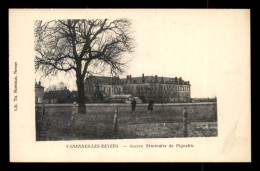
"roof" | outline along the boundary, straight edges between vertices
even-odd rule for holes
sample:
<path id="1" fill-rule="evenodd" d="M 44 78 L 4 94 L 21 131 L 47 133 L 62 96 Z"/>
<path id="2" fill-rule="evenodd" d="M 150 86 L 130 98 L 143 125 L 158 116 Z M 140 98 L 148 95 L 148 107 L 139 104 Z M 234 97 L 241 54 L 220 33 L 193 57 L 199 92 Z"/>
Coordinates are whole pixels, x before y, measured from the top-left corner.
<path id="1" fill-rule="evenodd" d="M 130 94 L 126 94 L 122 95 L 113 95 L 109 98 L 114 99 L 119 99 L 132 97 L 132 95 Z"/>
<path id="2" fill-rule="evenodd" d="M 142 77 L 132 77 L 131 80 L 132 78 L 132 82 L 133 84 L 148 83 L 154 82 L 156 77 L 154 76 L 144 76 L 144 82 L 142 82 Z M 182 78 L 172 77 L 163 77 L 157 76 L 157 80 L 160 84 L 162 78 L 165 84 L 166 83 L 174 83 L 177 79 L 177 83 L 179 83 L 181 79 Z M 121 79 L 122 81 L 122 82 L 126 83 L 127 82 L 127 78 Z M 185 82 L 183 83 L 188 83 L 188 82 L 183 80 Z"/>
<path id="3" fill-rule="evenodd" d="M 35 86 L 35 88 L 44 88 L 44 87 L 36 83 Z"/>
<path id="4" fill-rule="evenodd" d="M 89 82 L 93 84 L 119 84 L 121 83 L 119 77 L 114 77 L 98 76 L 91 76 L 87 77 L 85 81 Z"/>
<path id="5" fill-rule="evenodd" d="M 66 92 L 70 92 L 70 90 L 68 89 L 63 89 L 59 90 L 60 89 L 56 90 L 51 90 L 47 92 L 59 92 L 63 93 Z"/>
<path id="6" fill-rule="evenodd" d="M 134 83 L 138 84 L 142 83 L 142 77 L 132 77 L 132 83 Z M 148 83 L 152 81 L 150 80 L 154 80 L 154 76 L 145 76 L 144 79 L 144 83 Z M 126 82 L 128 80 L 125 78 L 120 80 L 124 81 L 122 82 Z"/>
<path id="7" fill-rule="evenodd" d="M 120 79 L 119 77 L 113 76 L 115 77 L 97 76 L 89 76 L 85 81 L 90 83 L 95 84 L 116 85 L 125 84 L 127 83 L 127 79 L 131 79 L 129 78 L 124 78 Z M 132 77 L 132 82 L 130 83 L 135 84 L 148 83 L 155 82 L 156 77 L 154 76 L 144 76 L 144 82 L 142 81 L 143 79 L 143 77 Z M 163 78 L 164 83 L 171 83 L 180 84 L 180 81 L 182 80 L 184 84 L 188 84 L 188 82 L 181 79 L 181 78 L 173 77 L 163 77 L 157 76 L 157 80 L 159 84 Z"/>

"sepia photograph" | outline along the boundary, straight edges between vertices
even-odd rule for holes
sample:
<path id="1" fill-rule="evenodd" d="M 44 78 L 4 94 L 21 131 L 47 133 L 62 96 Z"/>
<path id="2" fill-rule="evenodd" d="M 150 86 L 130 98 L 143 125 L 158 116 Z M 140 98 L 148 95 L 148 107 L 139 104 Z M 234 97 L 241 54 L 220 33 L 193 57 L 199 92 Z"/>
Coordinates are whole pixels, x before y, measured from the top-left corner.
<path id="1" fill-rule="evenodd" d="M 17 162 L 227 162 L 251 162 L 251 137 L 250 52 L 250 9 L 245 9 L 9 9 L 9 56 L 10 136 L 10 161 Z"/>
<path id="2" fill-rule="evenodd" d="M 83 139 L 115 139 L 193 137 L 211 137 L 217 136 L 217 98 L 213 91 L 198 94 L 192 86 L 193 82 L 189 80 L 189 71 L 176 71 L 181 68 L 175 65 L 187 65 L 184 59 L 190 59 L 180 54 L 176 55 L 178 46 L 174 46 L 169 49 L 163 44 L 159 45 L 155 41 L 151 41 L 149 46 L 156 44 L 159 51 L 168 50 L 173 59 L 165 65 L 165 61 L 158 60 L 156 64 L 151 65 L 148 61 L 142 60 L 147 69 L 138 75 L 131 75 L 136 73 L 130 65 L 139 58 L 153 58 L 152 53 L 145 57 L 139 56 L 135 50 L 136 46 L 142 46 L 141 35 L 133 34 L 139 31 L 134 26 L 135 20 L 119 18 L 117 19 L 74 19 L 45 21 L 39 20 L 35 22 L 35 67 L 37 76 L 35 84 L 35 95 L 36 141 L 42 141 Z M 185 36 L 178 40 L 174 37 L 166 37 L 166 42 L 185 42 L 189 37 Z M 157 74 L 158 68 L 163 62 L 166 68 L 173 68 L 165 76 L 161 70 Z M 150 20 L 151 24 L 158 24 L 157 28 L 166 26 Z M 142 49 L 149 53 L 152 49 Z M 62 79 L 54 79 L 63 74 Z M 194 54 L 194 50 L 186 53 Z M 194 90 L 196 97 L 192 96 Z M 193 46 L 196 47 L 195 41 Z M 149 73 L 145 73 L 148 69 Z M 198 82 L 196 84 L 203 84 Z"/>

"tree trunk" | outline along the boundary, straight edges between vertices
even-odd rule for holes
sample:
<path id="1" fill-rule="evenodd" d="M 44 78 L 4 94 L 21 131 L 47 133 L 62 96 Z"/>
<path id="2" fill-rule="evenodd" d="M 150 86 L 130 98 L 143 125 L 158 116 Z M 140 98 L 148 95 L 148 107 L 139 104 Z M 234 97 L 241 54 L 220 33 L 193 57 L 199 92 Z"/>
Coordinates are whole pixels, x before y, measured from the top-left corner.
<path id="1" fill-rule="evenodd" d="M 84 86 L 84 79 L 78 78 L 77 79 L 76 83 L 77 81 L 78 95 L 78 113 L 86 113 L 85 99 Z"/>

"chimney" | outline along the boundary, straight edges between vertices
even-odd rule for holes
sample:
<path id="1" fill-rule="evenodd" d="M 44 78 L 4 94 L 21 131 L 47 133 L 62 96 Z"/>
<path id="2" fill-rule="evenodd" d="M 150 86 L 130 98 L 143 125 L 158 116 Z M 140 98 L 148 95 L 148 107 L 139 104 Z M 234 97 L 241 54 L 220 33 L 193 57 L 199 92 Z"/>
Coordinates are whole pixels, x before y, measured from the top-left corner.
<path id="1" fill-rule="evenodd" d="M 157 83 L 158 82 L 157 75 L 155 75 L 155 83 Z"/>
<path id="2" fill-rule="evenodd" d="M 144 74 L 142 74 L 142 83 L 144 83 Z"/>
<path id="3" fill-rule="evenodd" d="M 39 86 L 41 86 L 41 81 L 39 81 Z"/>
<path id="4" fill-rule="evenodd" d="M 130 83 L 132 83 L 132 76 L 130 74 Z"/>
<path id="5" fill-rule="evenodd" d="M 179 84 L 179 82 L 176 76 L 175 78 L 175 84 Z"/>
<path id="6" fill-rule="evenodd" d="M 162 75 L 161 79 L 161 83 L 164 83 L 164 80 Z"/>

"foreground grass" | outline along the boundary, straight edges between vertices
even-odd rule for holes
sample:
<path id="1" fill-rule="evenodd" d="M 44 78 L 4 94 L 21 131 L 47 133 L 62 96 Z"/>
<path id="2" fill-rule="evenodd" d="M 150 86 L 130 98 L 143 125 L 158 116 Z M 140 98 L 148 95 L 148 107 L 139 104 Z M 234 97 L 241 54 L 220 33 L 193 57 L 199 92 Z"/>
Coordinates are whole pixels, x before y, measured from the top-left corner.
<path id="1" fill-rule="evenodd" d="M 119 113 L 118 118 L 118 129 L 115 133 L 113 118 L 114 114 L 113 112 L 80 114 L 76 115 L 74 130 L 70 128 L 71 110 L 67 109 L 62 110 L 62 112 L 58 111 L 46 111 L 42 119 L 41 116 L 41 109 L 36 109 L 36 139 L 40 141 L 43 140 L 73 140 L 96 139 L 117 139 L 140 138 L 160 138 L 183 137 L 182 115 L 172 114 L 168 112 L 156 111 L 151 114 L 147 114 L 146 112 L 130 112 Z M 217 136 L 217 123 L 209 120 L 198 120 L 195 118 L 189 117 L 188 130 L 188 137 L 211 137 Z"/>

